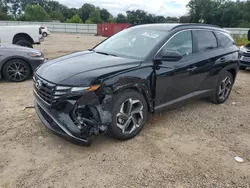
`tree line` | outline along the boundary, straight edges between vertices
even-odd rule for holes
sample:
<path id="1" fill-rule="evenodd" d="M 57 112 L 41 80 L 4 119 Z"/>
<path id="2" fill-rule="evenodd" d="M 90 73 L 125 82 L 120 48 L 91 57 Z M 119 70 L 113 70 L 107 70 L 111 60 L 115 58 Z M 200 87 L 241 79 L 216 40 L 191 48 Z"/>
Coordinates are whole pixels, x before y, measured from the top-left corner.
<path id="1" fill-rule="evenodd" d="M 61 22 L 74 23 L 101 23 L 105 22 L 114 23 L 114 22 L 119 23 L 142 24 L 149 23 L 172 23 L 176 22 L 187 23 L 196 23 L 200 22 L 210 24 L 218 25 L 224 27 L 250 27 L 250 0 L 245 1 L 221 0 L 190 0 L 187 5 L 188 13 L 185 15 L 179 17 L 161 16 L 148 13 L 143 10 L 128 10 L 125 15 L 121 13 L 114 17 L 107 9 L 98 7 L 88 3 L 83 4 L 81 8 L 68 8 L 67 6 L 63 5 L 56 1 L 50 0 L 0 0 L 0 20 L 34 21 L 48 21 L 57 20 Z"/>

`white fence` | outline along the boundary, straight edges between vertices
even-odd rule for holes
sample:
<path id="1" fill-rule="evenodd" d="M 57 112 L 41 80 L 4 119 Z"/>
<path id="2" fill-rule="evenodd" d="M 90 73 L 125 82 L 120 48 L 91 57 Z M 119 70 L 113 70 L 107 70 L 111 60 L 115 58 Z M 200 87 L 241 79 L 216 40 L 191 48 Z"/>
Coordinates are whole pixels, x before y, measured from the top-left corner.
<path id="1" fill-rule="evenodd" d="M 247 35 L 248 32 L 250 28 L 224 28 L 229 31 L 230 31 L 231 35 L 241 35 L 242 36 Z"/>
<path id="2" fill-rule="evenodd" d="M 11 25 L 43 25 L 48 27 L 50 31 L 54 32 L 73 33 L 78 33 L 94 35 L 97 34 L 97 25 L 95 24 L 75 24 L 69 23 L 51 22 L 32 22 L 14 21 L 0 21 L 0 26 Z"/>

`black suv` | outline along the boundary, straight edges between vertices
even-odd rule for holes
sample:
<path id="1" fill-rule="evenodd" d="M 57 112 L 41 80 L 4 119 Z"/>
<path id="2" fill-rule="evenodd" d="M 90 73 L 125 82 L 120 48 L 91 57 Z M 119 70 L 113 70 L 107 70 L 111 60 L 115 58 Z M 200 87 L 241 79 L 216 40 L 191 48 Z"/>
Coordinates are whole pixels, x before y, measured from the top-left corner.
<path id="1" fill-rule="evenodd" d="M 131 139 L 142 130 L 149 112 L 153 112 L 193 97 L 208 97 L 212 102 L 217 104 L 224 103 L 229 96 L 239 68 L 238 60 L 239 50 L 227 31 L 215 26 L 195 24 L 151 24 L 131 27 L 122 31 L 102 42 L 92 49 L 67 55 L 43 64 L 36 72 L 34 76 L 34 91 L 36 98 L 36 111 L 42 122 L 52 131 L 79 144 L 90 144 L 92 136 L 107 132 L 111 136 L 121 140 Z"/>

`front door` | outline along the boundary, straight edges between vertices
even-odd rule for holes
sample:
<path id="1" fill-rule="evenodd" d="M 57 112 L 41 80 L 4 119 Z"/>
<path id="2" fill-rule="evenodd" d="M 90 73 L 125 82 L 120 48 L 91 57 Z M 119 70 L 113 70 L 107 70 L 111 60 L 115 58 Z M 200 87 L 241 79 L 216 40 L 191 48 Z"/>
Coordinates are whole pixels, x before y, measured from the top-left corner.
<path id="1" fill-rule="evenodd" d="M 194 54 L 193 43 L 192 31 L 188 30 L 189 31 L 183 31 L 176 34 L 165 44 L 162 50 L 176 51 L 183 55 L 182 59 L 178 61 L 163 61 L 157 65 L 155 71 L 156 75 L 156 79 L 155 108 L 156 110 L 182 100 L 193 96 L 193 92 L 195 88 L 194 81 L 193 73 L 196 69 L 195 64 L 197 63 L 196 58 L 196 54 Z"/>

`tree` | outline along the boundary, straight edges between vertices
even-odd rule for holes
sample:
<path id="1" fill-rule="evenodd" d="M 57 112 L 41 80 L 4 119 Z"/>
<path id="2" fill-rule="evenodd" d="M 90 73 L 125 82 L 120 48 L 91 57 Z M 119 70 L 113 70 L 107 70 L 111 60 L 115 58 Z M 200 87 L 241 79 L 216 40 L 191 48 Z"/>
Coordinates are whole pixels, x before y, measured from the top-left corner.
<path id="1" fill-rule="evenodd" d="M 117 15 L 116 22 L 119 23 L 127 23 L 128 21 L 126 16 L 120 13 L 120 14 Z"/>
<path id="2" fill-rule="evenodd" d="M 105 22 L 107 22 L 110 17 L 110 14 L 107 9 L 101 9 L 100 12 L 100 18 Z"/>
<path id="3" fill-rule="evenodd" d="M 58 21 L 63 22 L 65 19 L 63 14 L 61 13 L 63 12 L 61 12 L 57 10 L 58 11 L 53 11 L 49 14 L 51 19 L 54 20 L 60 20 Z"/>
<path id="4" fill-rule="evenodd" d="M 166 22 L 166 18 L 163 16 L 156 16 L 155 18 L 155 22 L 158 23 L 165 23 Z"/>
<path id="5" fill-rule="evenodd" d="M 0 20 L 7 20 L 11 19 L 10 15 L 9 17 L 7 13 L 8 12 L 8 8 L 5 0 L 0 0 Z"/>
<path id="6" fill-rule="evenodd" d="M 181 16 L 180 19 L 180 23 L 189 23 L 190 21 L 190 16 L 188 15 L 184 16 Z"/>
<path id="7" fill-rule="evenodd" d="M 83 22 L 84 22 L 88 19 L 89 19 L 91 13 L 95 10 L 95 6 L 91 4 L 85 3 L 78 11 L 78 13 Z"/>
<path id="8" fill-rule="evenodd" d="M 147 23 L 147 13 L 145 11 L 141 10 L 137 9 L 139 10 L 133 11 L 129 11 L 125 12 L 127 13 L 127 18 L 129 23 L 134 24 L 143 24 Z"/>
<path id="9" fill-rule="evenodd" d="M 19 17 L 22 11 L 21 7 L 20 9 L 22 2 L 21 4 L 21 0 L 5 0 L 5 2 L 8 8 L 8 12 L 10 12 L 15 19 L 16 17 L 17 19 L 18 15 Z"/>
<path id="10" fill-rule="evenodd" d="M 96 8 L 94 11 L 92 11 L 89 17 L 89 21 L 90 20 L 94 23 L 102 23 L 101 16 L 100 18 L 100 13 L 99 9 Z"/>
<path id="11" fill-rule="evenodd" d="M 111 14 L 109 18 L 107 21 L 109 23 L 115 23 L 116 21 L 116 20 Z"/>
<path id="12" fill-rule="evenodd" d="M 85 21 L 85 24 L 93 24 L 93 22 L 89 19 Z"/>
<path id="13" fill-rule="evenodd" d="M 82 19 L 80 18 L 78 14 L 74 15 L 71 19 L 67 19 L 67 21 L 65 22 L 70 23 L 83 23 Z"/>
<path id="14" fill-rule="evenodd" d="M 48 21 L 50 20 L 49 17 L 48 13 L 39 5 L 27 5 L 25 8 L 25 12 L 24 16 L 25 20 L 34 21 Z"/>

